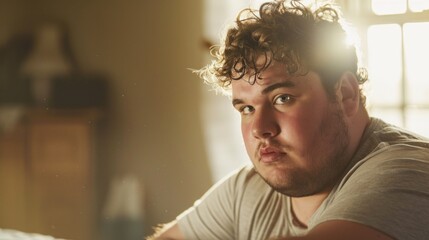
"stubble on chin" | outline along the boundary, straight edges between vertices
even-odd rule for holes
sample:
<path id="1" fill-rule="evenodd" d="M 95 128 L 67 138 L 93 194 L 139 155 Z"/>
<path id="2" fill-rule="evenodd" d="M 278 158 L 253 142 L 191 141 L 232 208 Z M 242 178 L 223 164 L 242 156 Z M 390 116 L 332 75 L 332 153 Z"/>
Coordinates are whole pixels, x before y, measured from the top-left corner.
<path id="1" fill-rule="evenodd" d="M 297 185 L 292 183 L 292 182 L 296 180 L 290 175 L 292 174 L 281 173 L 272 174 L 261 174 L 257 169 L 257 172 L 259 175 L 265 182 L 268 185 L 274 190 L 282 194 L 293 197 L 300 196 L 301 196 L 299 189 L 296 189 L 292 186 Z"/>

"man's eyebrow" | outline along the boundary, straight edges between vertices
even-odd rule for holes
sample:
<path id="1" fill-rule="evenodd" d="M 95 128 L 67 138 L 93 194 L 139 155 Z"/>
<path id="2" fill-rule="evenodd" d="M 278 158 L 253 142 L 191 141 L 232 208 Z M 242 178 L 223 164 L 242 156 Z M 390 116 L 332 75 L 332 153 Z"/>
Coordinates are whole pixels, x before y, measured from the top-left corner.
<path id="1" fill-rule="evenodd" d="M 232 103 L 233 106 L 244 103 L 243 100 L 239 99 L 234 99 L 233 98 Z"/>
<path id="2" fill-rule="evenodd" d="M 262 94 L 266 94 L 276 89 L 281 88 L 292 88 L 296 86 L 296 84 L 294 82 L 290 81 L 285 81 L 283 82 L 279 82 L 271 85 L 262 90 Z"/>

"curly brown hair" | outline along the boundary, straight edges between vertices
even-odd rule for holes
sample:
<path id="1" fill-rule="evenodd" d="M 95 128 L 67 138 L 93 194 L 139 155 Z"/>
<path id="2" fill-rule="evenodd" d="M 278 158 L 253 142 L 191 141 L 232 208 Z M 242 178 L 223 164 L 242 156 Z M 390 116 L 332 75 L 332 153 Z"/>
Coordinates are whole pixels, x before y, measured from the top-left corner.
<path id="1" fill-rule="evenodd" d="M 331 97 L 335 97 L 334 92 L 337 81 L 344 72 L 351 72 L 355 74 L 360 85 L 361 102 L 365 103 L 365 97 L 362 91 L 363 84 L 367 79 L 366 70 L 358 67 L 357 47 L 346 43 L 347 33 L 338 8 L 331 4 L 327 3 L 315 9 L 304 5 L 299 0 L 275 0 L 262 4 L 259 10 L 247 8 L 239 13 L 234 26 L 228 29 L 221 46 L 215 46 L 211 47 L 211 53 L 215 58 L 212 63 L 196 71 L 206 82 L 218 89 L 228 91 L 233 80 L 241 79 L 246 75 L 254 76 L 249 80 L 252 85 L 257 81 L 261 73 L 271 65 L 273 60 L 285 64 L 288 74 L 305 74 L 311 71 L 318 73 L 322 80 L 325 89 Z M 255 63 L 263 56 L 263 64 Z"/>

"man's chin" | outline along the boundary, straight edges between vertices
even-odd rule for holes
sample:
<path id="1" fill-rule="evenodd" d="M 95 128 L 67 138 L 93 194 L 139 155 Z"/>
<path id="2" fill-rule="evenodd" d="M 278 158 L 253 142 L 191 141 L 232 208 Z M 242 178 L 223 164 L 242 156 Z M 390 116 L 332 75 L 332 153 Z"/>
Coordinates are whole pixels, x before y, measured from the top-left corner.
<path id="1" fill-rule="evenodd" d="M 283 172 L 281 172 L 277 170 L 272 170 L 270 171 L 264 171 L 263 173 L 259 172 L 258 173 L 267 184 L 276 191 L 281 193 L 284 194 L 288 195 L 289 194 L 285 194 L 294 186 L 291 186 L 291 180 L 289 176 Z"/>
<path id="2" fill-rule="evenodd" d="M 283 172 L 279 173 L 274 171 L 267 171 L 263 176 L 259 173 L 265 182 L 274 190 L 282 194 L 292 197 L 303 197 L 312 195 L 318 192 L 307 185 L 304 181 L 300 181 L 292 177 L 293 174 L 287 174 Z"/>
<path id="3" fill-rule="evenodd" d="M 306 192 L 301 189 L 291 188 L 293 187 L 289 188 L 281 187 L 271 186 L 273 190 L 287 196 L 297 198 L 305 197 L 310 196 L 316 194 L 316 192 Z"/>

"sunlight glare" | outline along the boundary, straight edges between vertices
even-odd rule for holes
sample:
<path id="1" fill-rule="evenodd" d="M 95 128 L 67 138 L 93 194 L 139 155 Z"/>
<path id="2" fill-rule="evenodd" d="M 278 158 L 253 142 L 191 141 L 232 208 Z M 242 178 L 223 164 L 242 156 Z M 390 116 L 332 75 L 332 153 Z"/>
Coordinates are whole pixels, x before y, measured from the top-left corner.
<path id="1" fill-rule="evenodd" d="M 405 56 L 407 83 L 407 104 L 422 105 L 428 103 L 429 89 L 429 80 L 428 63 L 425 59 L 429 56 L 429 22 L 422 23 L 410 23 L 404 24 L 403 30 L 404 32 L 404 40 Z"/>
<path id="2" fill-rule="evenodd" d="M 399 25 L 395 24 L 386 24 L 384 25 L 374 25 L 368 28 L 368 63 L 369 79 L 368 100 L 369 104 L 382 105 L 399 105 L 401 101 L 401 86 L 400 82 L 402 74 L 401 29 Z"/>
<path id="3" fill-rule="evenodd" d="M 378 15 L 397 14 L 405 13 L 407 9 L 407 5 L 406 0 L 372 0 L 371 3 L 373 12 Z"/>
<path id="4" fill-rule="evenodd" d="M 402 122 L 401 111 L 398 109 L 390 109 L 373 107 L 369 109 L 371 116 L 382 119 L 387 122 L 388 122 L 397 126 L 403 126 L 404 123 Z"/>
<path id="5" fill-rule="evenodd" d="M 410 130 L 418 133 L 426 137 L 429 137 L 429 124 L 427 124 L 429 117 L 429 110 L 425 109 L 417 109 L 411 108 L 413 109 L 408 109 L 406 112 L 406 128 Z"/>
<path id="6" fill-rule="evenodd" d="M 429 1 L 427 0 L 409 0 L 408 6 L 409 4 L 409 9 L 414 12 L 421 12 L 425 10 L 429 10 Z"/>

